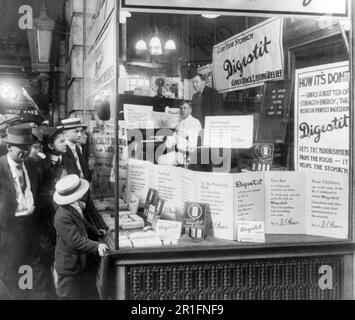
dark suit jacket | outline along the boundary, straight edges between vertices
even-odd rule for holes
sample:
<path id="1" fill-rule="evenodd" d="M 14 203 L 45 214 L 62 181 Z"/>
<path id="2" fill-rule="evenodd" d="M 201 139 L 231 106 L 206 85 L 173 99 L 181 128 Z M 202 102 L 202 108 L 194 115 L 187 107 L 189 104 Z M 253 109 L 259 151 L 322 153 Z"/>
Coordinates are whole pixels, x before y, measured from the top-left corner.
<path id="1" fill-rule="evenodd" d="M 56 238 L 56 232 L 54 226 L 54 217 L 57 206 L 53 200 L 53 196 L 55 189 L 55 184 L 59 181 L 62 176 L 66 175 L 65 169 L 61 163 L 54 164 L 48 155 L 46 159 L 41 159 L 37 164 L 38 177 L 39 181 L 38 196 L 38 213 L 40 222 L 39 225 L 41 229 L 40 235 L 41 260 L 48 264 L 53 264 L 54 258 L 54 253 Z"/>
<path id="2" fill-rule="evenodd" d="M 30 250 L 35 250 L 36 242 L 36 212 L 27 217 L 15 217 L 16 207 L 17 209 L 16 194 L 13 179 L 7 159 L 7 155 L 0 157 L 0 258 L 0 277 L 5 281 L 9 279 L 13 276 L 12 272 L 17 272 L 19 269 L 13 270 L 19 259 L 24 259 L 27 257 L 20 256 L 25 252 L 29 257 L 33 252 Z M 35 168 L 32 167 L 31 164 L 26 162 L 25 164 L 28 174 L 36 207 L 37 201 L 37 174 Z"/>
<path id="3" fill-rule="evenodd" d="M 78 212 L 70 205 L 58 207 L 55 217 L 55 226 L 57 233 L 57 241 L 55 251 L 55 261 L 54 265 L 58 273 L 62 275 L 74 275 L 88 270 L 88 255 L 98 255 L 98 248 L 99 242 L 93 241 L 89 239 L 90 230 L 88 225 Z"/>
<path id="4" fill-rule="evenodd" d="M 108 230 L 108 227 L 104 221 L 102 217 L 97 211 L 95 206 L 92 200 L 89 191 L 83 199 L 86 203 L 86 208 L 84 212 L 85 217 L 92 227 L 99 229 L 103 229 Z M 78 167 L 77 167 L 75 159 L 73 153 L 68 145 L 66 153 L 62 157 L 62 161 L 64 168 L 67 172 L 67 174 L 75 174 L 80 176 L 80 172 Z M 87 181 L 91 182 L 90 172 L 89 174 L 88 164 L 83 155 L 83 159 L 80 162 L 83 171 L 84 177 Z"/>
<path id="5" fill-rule="evenodd" d="M 6 155 L 8 152 L 7 145 L 3 143 L 1 143 L 0 146 L 0 156 Z"/>
<path id="6" fill-rule="evenodd" d="M 201 99 L 199 93 L 195 93 L 192 98 L 192 116 L 200 120 L 203 129 L 205 125 L 205 117 L 208 116 L 220 115 L 223 114 L 223 102 L 222 98 L 216 89 L 206 86 L 202 92 Z"/>
<path id="7" fill-rule="evenodd" d="M 69 146 L 67 146 L 67 150 L 66 152 L 62 157 L 62 163 L 68 174 L 75 174 L 79 176 L 80 176 L 80 171 L 78 167 L 77 166 L 76 161 L 72 152 Z M 90 172 L 89 174 L 88 164 L 86 160 L 85 161 L 85 157 L 83 154 L 83 158 L 80 162 L 81 168 L 82 166 L 83 174 L 85 179 L 90 182 L 91 181 Z"/>

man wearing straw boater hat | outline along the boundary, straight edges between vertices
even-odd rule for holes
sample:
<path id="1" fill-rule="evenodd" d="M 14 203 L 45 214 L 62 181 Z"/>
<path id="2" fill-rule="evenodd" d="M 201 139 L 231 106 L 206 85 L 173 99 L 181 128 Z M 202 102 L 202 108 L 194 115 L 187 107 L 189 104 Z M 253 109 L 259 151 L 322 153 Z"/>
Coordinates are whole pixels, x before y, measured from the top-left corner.
<path id="1" fill-rule="evenodd" d="M 60 126 L 63 130 L 67 145 L 67 150 L 62 159 L 63 165 L 68 174 L 75 174 L 84 179 L 90 182 L 90 175 L 87 162 L 84 157 L 82 151 L 80 144 L 82 131 L 87 128 L 86 124 L 83 124 L 79 118 L 69 118 L 61 121 Z M 86 208 L 84 211 L 84 215 L 88 222 L 98 229 L 102 229 L 109 230 L 101 215 L 97 211 L 88 191 L 85 198 Z"/>
<path id="2" fill-rule="evenodd" d="M 57 233 L 57 241 L 55 251 L 55 261 L 54 265 L 58 275 L 57 288 L 57 294 L 60 299 L 69 300 L 75 300 L 98 299 L 99 297 L 96 285 L 96 276 L 92 269 L 88 264 L 88 259 L 92 256 L 104 256 L 108 248 L 106 245 L 90 239 L 90 233 L 94 232 L 87 223 L 83 215 L 83 209 L 86 205 L 82 200 L 89 188 L 89 184 L 86 180 L 79 178 L 75 173 L 64 177 L 58 181 L 55 187 L 54 200 L 59 206 L 55 215 L 55 226 Z"/>
<path id="3" fill-rule="evenodd" d="M 25 124 L 10 126 L 8 129 L 7 135 L 3 140 L 7 147 L 8 151 L 7 155 L 0 157 L 0 266 L 0 298 L 19 299 L 30 299 L 32 294 L 36 288 L 31 284 L 27 287 L 22 285 L 20 280 L 23 275 L 21 270 L 21 266 L 32 266 L 37 249 L 38 242 L 35 217 L 34 213 L 37 193 L 37 174 L 35 169 L 26 161 L 29 156 L 31 145 L 35 142 L 32 132 L 31 127 Z"/>

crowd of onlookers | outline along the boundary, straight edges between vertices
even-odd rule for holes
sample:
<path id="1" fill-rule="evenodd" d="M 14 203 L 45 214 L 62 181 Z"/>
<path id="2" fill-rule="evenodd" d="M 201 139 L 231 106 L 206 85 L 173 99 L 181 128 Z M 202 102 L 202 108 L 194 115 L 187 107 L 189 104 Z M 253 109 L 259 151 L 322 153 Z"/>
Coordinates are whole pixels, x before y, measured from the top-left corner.
<path id="1" fill-rule="evenodd" d="M 108 228 L 96 209 L 90 194 L 91 171 L 89 167 L 86 147 L 87 143 L 86 126 L 79 118 L 63 119 L 57 126 L 37 125 L 33 123 L 19 123 L 14 121 L 1 128 L 0 149 L 0 299 L 98 299 L 99 295 L 96 286 L 96 277 L 100 256 L 103 256 L 108 248 L 100 240 L 105 234 Z"/>

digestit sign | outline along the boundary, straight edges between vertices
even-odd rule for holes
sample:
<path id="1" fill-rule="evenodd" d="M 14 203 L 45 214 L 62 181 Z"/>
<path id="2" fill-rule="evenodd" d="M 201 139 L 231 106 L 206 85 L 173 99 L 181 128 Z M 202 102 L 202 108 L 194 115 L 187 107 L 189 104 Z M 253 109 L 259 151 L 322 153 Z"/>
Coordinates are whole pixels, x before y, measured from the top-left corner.
<path id="1" fill-rule="evenodd" d="M 268 80 L 282 79 L 284 75 L 284 71 L 282 35 L 283 18 L 273 18 L 263 22 L 214 46 L 213 51 L 213 72 L 215 84 L 215 88 L 220 92 L 225 92 L 257 86 Z"/>

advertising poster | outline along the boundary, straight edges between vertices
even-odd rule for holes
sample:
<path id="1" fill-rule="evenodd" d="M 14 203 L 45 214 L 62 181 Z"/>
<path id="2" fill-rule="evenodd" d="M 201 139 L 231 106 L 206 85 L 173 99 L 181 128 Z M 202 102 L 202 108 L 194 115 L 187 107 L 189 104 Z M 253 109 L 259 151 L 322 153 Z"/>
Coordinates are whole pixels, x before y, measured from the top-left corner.
<path id="1" fill-rule="evenodd" d="M 314 170 L 338 173 L 349 173 L 349 127 L 350 123 L 349 112 L 349 65 L 347 61 L 305 68 L 296 70 L 295 89 L 295 170 Z"/>
<path id="2" fill-rule="evenodd" d="M 321 15 L 326 14 L 343 15 L 347 15 L 348 11 L 348 5 L 347 0 L 296 0 L 292 1 L 278 0 L 240 0 L 236 1 L 232 0 L 222 0 L 218 1 L 206 0 L 137 0 L 123 0 L 123 7 L 128 7 L 130 6 L 147 8 L 148 7 L 156 7 L 163 6 L 170 9 L 190 8 L 209 9 L 213 10 L 214 9 L 221 10 L 225 9 L 229 10 L 242 11 L 246 10 L 250 12 L 268 12 L 268 11 L 285 13 L 285 12 L 304 14 L 309 13 Z"/>
<path id="3" fill-rule="evenodd" d="M 99 126 L 96 127 L 92 135 L 93 143 L 95 146 L 95 153 L 94 176 L 93 182 L 94 188 L 94 196 L 97 195 L 113 196 L 113 191 L 110 179 L 114 155 L 115 151 L 114 130 L 114 125 L 113 121 L 108 121 Z"/>
<path id="4" fill-rule="evenodd" d="M 215 88 L 220 92 L 228 92 L 262 85 L 265 81 L 272 80 L 282 79 L 284 75 L 284 66 L 282 36 L 283 24 L 282 18 L 272 18 L 254 26 L 214 46 L 213 51 L 213 78 L 215 82 Z"/>
<path id="5" fill-rule="evenodd" d="M 110 114 L 113 115 L 115 110 L 115 61 L 116 63 L 115 54 L 116 50 L 115 43 L 115 23 L 114 18 L 111 17 L 106 28 L 102 32 L 101 36 L 95 44 L 89 51 L 85 61 L 85 82 L 84 80 L 85 88 L 85 104 L 88 110 L 97 110 L 100 105 L 109 105 L 110 109 Z"/>
<path id="6" fill-rule="evenodd" d="M 95 42 L 97 38 L 108 19 L 110 15 L 113 11 L 115 4 L 115 0 L 93 0 L 87 1 L 86 8 L 86 34 L 87 38 L 86 38 L 88 46 L 92 46 Z"/>

